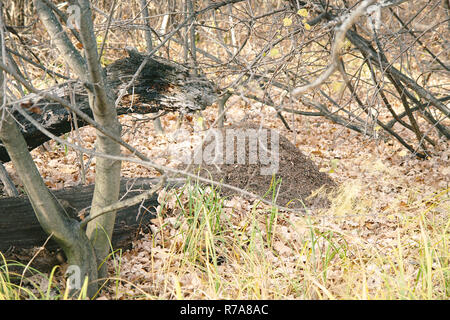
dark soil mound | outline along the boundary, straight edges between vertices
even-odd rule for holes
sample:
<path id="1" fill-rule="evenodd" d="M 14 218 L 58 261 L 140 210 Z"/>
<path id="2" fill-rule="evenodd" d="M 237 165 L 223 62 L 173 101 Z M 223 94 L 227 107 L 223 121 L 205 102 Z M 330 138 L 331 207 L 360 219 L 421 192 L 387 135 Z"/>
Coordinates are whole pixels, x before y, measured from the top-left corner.
<path id="1" fill-rule="evenodd" d="M 304 208 L 304 204 L 309 208 L 327 206 L 328 200 L 322 195 L 308 198 L 314 191 L 322 187 L 329 188 L 335 187 L 336 183 L 325 173 L 319 171 L 317 166 L 300 151 L 286 138 L 279 135 L 277 131 L 264 128 L 261 131 L 259 126 L 251 123 L 245 123 L 224 128 L 216 131 L 217 133 L 203 144 L 203 157 L 196 161 L 191 167 L 191 171 L 203 177 L 213 179 L 240 188 L 258 195 L 263 196 L 267 193 L 271 186 L 273 179 L 270 169 L 274 169 L 272 173 L 276 179 L 281 179 L 276 203 L 281 206 L 292 208 Z M 224 153 L 217 158 L 222 161 L 211 162 L 205 154 L 210 154 L 219 139 L 222 139 L 222 145 L 219 144 L 219 150 Z M 249 144 L 250 136 L 255 135 L 259 138 L 256 142 L 258 148 L 257 160 L 255 164 L 255 158 L 250 151 L 255 150 L 255 142 Z M 245 138 L 245 153 L 242 155 L 243 148 L 237 147 L 239 138 Z M 221 193 L 227 196 L 236 194 L 236 192 L 223 187 Z M 234 149 L 230 150 L 235 154 L 230 156 L 229 141 L 233 141 Z M 272 190 L 265 196 L 265 200 L 272 200 Z M 270 160 L 263 153 L 268 150 L 272 152 Z M 227 133 L 231 133 L 234 139 L 227 139 Z M 278 145 L 278 152 L 276 152 L 276 145 Z M 263 146 L 261 150 L 261 142 L 263 142 Z M 277 160 L 276 164 L 271 160 Z"/>

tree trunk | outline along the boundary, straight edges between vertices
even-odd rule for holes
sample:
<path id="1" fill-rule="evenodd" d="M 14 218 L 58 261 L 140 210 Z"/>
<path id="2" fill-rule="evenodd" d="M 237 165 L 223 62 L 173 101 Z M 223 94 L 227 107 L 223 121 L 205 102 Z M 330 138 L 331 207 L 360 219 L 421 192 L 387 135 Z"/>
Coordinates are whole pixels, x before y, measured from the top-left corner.
<path id="1" fill-rule="evenodd" d="M 84 49 L 89 82 L 93 87 L 88 94 L 90 106 L 93 111 L 94 118 L 97 123 L 104 128 L 108 128 L 114 135 L 120 137 L 121 133 L 121 126 L 118 120 L 113 97 L 108 94 L 105 76 L 100 65 L 96 38 L 94 32 L 91 8 L 88 0 L 79 0 L 78 3 L 80 7 L 80 33 Z M 91 207 L 91 216 L 95 217 L 100 209 L 117 201 L 119 196 L 120 182 L 121 161 L 106 159 L 102 157 L 96 157 L 96 165 L 95 184 Z M 86 234 L 90 241 L 94 249 L 97 261 L 99 278 L 105 278 L 107 275 L 107 264 L 104 263 L 108 256 L 110 251 L 109 239 L 111 239 L 116 215 L 115 210 L 99 217 L 87 225 Z M 97 130 L 97 136 L 96 145 L 98 152 L 105 154 L 116 156 L 120 156 L 120 145 Z"/>
<path id="2" fill-rule="evenodd" d="M 89 280 L 97 280 L 97 268 L 94 251 L 84 231 L 80 229 L 79 224 L 73 219 L 65 215 L 65 211 L 59 202 L 47 188 L 29 152 L 28 152 L 26 143 L 15 121 L 7 111 L 3 108 L 3 120 L 1 124 L 0 135 L 0 139 L 4 145 L 24 186 L 29 199 L 37 219 L 43 230 L 48 234 L 52 234 L 53 239 L 62 247 L 68 259 L 68 264 L 79 266 L 79 273 L 82 282 L 87 276 Z M 97 291 L 97 284 L 95 283 L 89 286 L 88 294 L 91 296 Z M 0 79 L 0 86 L 4 80 Z"/>

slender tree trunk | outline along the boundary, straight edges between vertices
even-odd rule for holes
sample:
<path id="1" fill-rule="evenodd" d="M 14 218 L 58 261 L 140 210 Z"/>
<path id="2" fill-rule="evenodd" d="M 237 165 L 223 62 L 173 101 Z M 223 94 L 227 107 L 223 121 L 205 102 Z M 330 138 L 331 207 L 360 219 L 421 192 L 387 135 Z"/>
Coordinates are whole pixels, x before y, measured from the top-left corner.
<path id="1" fill-rule="evenodd" d="M 117 136 L 121 134 L 121 127 L 118 121 L 113 98 L 109 96 L 101 66 L 99 62 L 99 55 L 97 51 L 97 44 L 93 28 L 92 14 L 89 0 L 78 0 L 79 16 L 74 17 L 80 29 L 80 34 L 84 51 L 84 59 L 70 40 L 48 5 L 41 0 L 34 0 L 34 5 L 52 40 L 55 44 L 66 62 L 82 81 L 88 82 L 91 86 L 88 92 L 90 106 L 96 122 Z M 100 209 L 117 201 L 119 195 L 121 162 L 97 157 L 96 162 L 96 171 L 95 188 L 91 208 L 91 216 L 95 217 Z M 104 260 L 109 256 L 111 238 L 115 219 L 115 212 L 111 212 L 91 221 L 87 227 L 86 233 L 94 248 L 98 266 L 101 266 L 98 272 L 100 278 L 106 277 L 107 266 Z M 98 132 L 96 143 L 98 152 L 114 155 L 120 155 L 120 146 L 109 138 Z"/>
<path id="2" fill-rule="evenodd" d="M 97 290 L 97 265 L 94 251 L 86 235 L 78 222 L 68 217 L 60 203 L 47 188 L 28 150 L 27 145 L 14 119 L 11 117 L 10 110 L 3 104 L 5 95 L 4 86 L 5 79 L 2 71 L 0 74 L 0 105 L 2 106 L 1 115 L 0 138 L 6 149 L 29 198 L 37 218 L 42 227 L 63 249 L 68 259 L 69 265 L 78 267 L 78 280 L 82 281 L 87 276 L 91 283 L 88 287 L 88 295 L 93 296 Z M 4 26 L 1 11 L 2 7 L 0 2 L 0 30 L 1 35 L 0 40 L 0 59 L 5 63 L 4 48 L 3 44 L 4 34 L 3 35 Z"/>
<path id="3" fill-rule="evenodd" d="M 147 0 L 141 0 L 140 3 L 142 12 L 142 16 L 145 24 L 147 28 L 146 28 L 144 33 L 146 42 L 147 52 L 151 52 L 153 49 L 153 45 L 152 36 L 148 19 L 149 19 L 149 14 L 148 9 Z M 158 134 L 163 134 L 164 132 L 160 118 L 156 118 L 153 122 L 155 130 Z"/>
<path id="4" fill-rule="evenodd" d="M 105 78 L 98 60 L 97 44 L 93 29 L 92 13 L 90 8 L 90 4 L 88 0 L 78 0 L 81 8 L 80 23 L 80 33 L 85 50 L 90 82 L 94 87 L 91 105 L 96 122 L 105 128 L 107 128 L 117 136 L 121 135 L 121 126 L 118 120 L 116 111 L 114 101 L 108 94 Z M 121 162 L 113 160 L 97 157 L 96 162 L 96 169 L 95 186 L 92 204 L 91 216 L 95 217 L 100 209 L 117 201 L 118 199 L 120 187 L 120 180 Z M 96 254 L 100 278 L 106 277 L 107 273 L 107 265 L 105 262 L 110 252 L 110 238 L 111 240 L 115 219 L 116 211 L 103 215 L 89 223 L 87 227 L 86 233 L 93 245 Z M 120 146 L 109 138 L 98 132 L 96 143 L 99 152 L 111 155 L 120 155 Z"/>
<path id="5" fill-rule="evenodd" d="M 12 162 L 29 198 L 39 223 L 47 234 L 51 234 L 53 239 L 62 247 L 68 259 L 68 265 L 79 267 L 79 273 L 81 282 L 87 275 L 89 281 L 92 281 L 88 288 L 88 295 L 91 296 L 95 294 L 98 286 L 96 281 L 98 277 L 97 272 L 97 262 L 95 257 L 95 253 L 84 231 L 80 227 L 78 222 L 67 217 L 63 207 L 47 188 L 39 173 L 27 148 L 26 142 L 21 134 L 15 121 L 6 113 L 0 132 L 0 138 L 7 149 Z"/>

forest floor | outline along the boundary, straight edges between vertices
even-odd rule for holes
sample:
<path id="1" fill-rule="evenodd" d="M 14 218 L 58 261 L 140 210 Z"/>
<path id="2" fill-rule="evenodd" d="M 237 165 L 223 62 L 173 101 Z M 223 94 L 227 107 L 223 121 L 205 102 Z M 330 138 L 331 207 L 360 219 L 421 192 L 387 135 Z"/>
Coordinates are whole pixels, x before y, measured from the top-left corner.
<path id="1" fill-rule="evenodd" d="M 109 262 L 109 280 L 96 299 L 450 299 L 450 142 L 431 135 L 437 142 L 431 158 L 422 161 L 410 153 L 395 140 L 384 137 L 381 127 L 367 128 L 378 137 L 368 137 L 319 117 L 309 117 L 283 113 L 292 131 L 287 130 L 273 108 L 241 99 L 237 89 L 262 91 L 261 81 L 252 89 L 250 80 L 245 88 L 229 87 L 236 92 L 228 102 L 226 127 L 251 122 L 276 130 L 285 138 L 280 171 L 284 175 L 281 184 L 270 184 L 267 179 L 260 179 L 257 188 L 247 190 L 259 194 L 267 192 L 269 201 L 277 186 L 281 190 L 274 200 L 292 209 L 277 208 L 246 195 L 217 194 L 215 187 L 200 188 L 194 180 L 179 190 L 159 192 L 160 204 L 149 234 L 144 234 L 126 251 L 115 250 Z M 330 24 L 305 25 L 308 12 L 302 9 L 294 20 L 283 11 L 278 16 L 266 13 L 280 11 L 273 1 L 261 1 L 249 6 L 252 17 L 250 21 L 246 9 L 240 7 L 200 17 L 195 46 L 224 60 L 209 70 L 212 60 L 206 57 L 204 65 L 208 78 L 221 88 L 240 82 L 234 77 L 248 61 L 252 61 L 250 71 L 265 74 L 271 79 L 264 87 L 263 97 L 283 102 L 288 100 L 288 96 L 275 96 L 278 90 L 270 84 L 286 77 L 286 85 L 291 85 L 289 69 L 295 70 L 295 84 L 302 78 L 311 82 L 328 63 L 330 55 Z M 426 61 L 423 49 L 429 49 L 445 62 L 449 58 L 444 46 L 448 14 L 445 9 L 436 14 L 439 5 L 417 1 L 399 7 L 414 31 L 424 29 L 407 39 L 404 25 L 399 30 L 393 17 L 383 23 L 379 39 L 392 65 L 413 78 L 425 82 L 437 98 L 448 94 L 448 76 Z M 217 105 L 203 111 L 202 119 L 190 115 L 177 131 L 177 114 L 168 114 L 161 118 L 166 135 L 156 135 L 152 121 L 140 114 L 120 116 L 124 140 L 159 164 L 175 169 L 184 163 L 179 151 L 192 151 L 200 142 L 203 134 L 200 129 L 204 124 L 208 128 L 217 118 Z M 95 181 L 95 159 L 82 155 L 85 172 L 81 170 L 80 157 L 76 151 L 51 141 L 31 153 L 47 186 L 53 190 Z M 98 44 L 106 45 L 101 62 L 106 65 L 122 56 L 124 45 L 131 45 L 144 52 L 144 32 L 134 32 L 141 10 L 136 0 L 121 4 L 117 16 L 119 24 L 105 33 L 96 33 Z M 47 67 L 63 74 L 69 74 L 61 55 L 52 49 L 53 43 L 33 12 L 29 32 L 19 32 Z M 356 92 L 377 102 L 371 73 L 363 67 L 368 63 L 347 39 L 342 56 L 348 72 L 361 86 Z M 150 10 L 154 16 L 149 22 L 160 34 L 172 32 L 174 26 L 184 19 L 184 11 L 166 2 L 158 8 L 157 2 L 149 1 Z M 63 267 L 54 274 L 36 275 L 23 285 L 33 282 L 43 289 L 35 294 L 47 299 L 46 290 L 58 300 L 64 292 Z M 339 186 L 333 191 L 322 189 L 313 193 L 328 205 L 300 211 L 298 197 L 302 197 L 330 178 Z M 329 77 L 326 86 L 338 103 L 345 99 L 344 108 L 353 106 L 354 94 L 347 96 L 345 83 L 339 74 Z M 84 127 L 77 131 L 63 137 L 91 149 L 95 147 L 95 128 Z M 122 176 L 128 178 L 158 176 L 158 171 L 130 162 L 122 162 Z M 382 108 L 361 105 L 353 108 L 359 112 L 367 111 L 367 126 L 376 119 L 389 121 L 391 114 Z M 186 62 L 184 47 L 170 40 L 159 53 L 173 60 Z M 28 74 L 37 88 L 43 89 L 55 83 L 40 70 L 25 63 Z M 222 168 L 227 178 L 251 186 L 251 180 L 244 166 L 237 168 L 231 166 Z M 235 35 L 242 46 L 232 58 L 239 63 L 228 69 L 229 46 Z M 395 131 L 406 141 L 416 141 L 416 137 L 396 124 Z M 21 193 L 23 188 L 10 162 L 5 167 Z M 401 113 L 405 109 L 393 90 L 391 105 Z M 417 120 L 424 133 L 435 132 L 418 114 Z M 103 31 L 105 15 L 98 14 L 96 24 Z M 387 80 L 382 83 L 386 92 L 394 89 Z M 110 6 L 106 0 L 99 8 L 109 13 Z M 292 33 L 302 22 L 305 29 L 303 33 Z M 362 23 L 358 28 L 362 35 L 370 31 Z M 49 290 L 48 277 L 60 290 Z M 173 20 L 167 26 L 165 18 L 172 12 Z M 442 119 L 442 124 L 448 127 L 450 119 Z M 288 107 L 301 108 L 290 101 Z M 82 43 L 73 42 L 79 50 Z M 220 170 L 214 176 L 220 178 Z"/>
<path id="2" fill-rule="evenodd" d="M 115 253 L 109 265 L 111 279 L 107 287 L 97 298 L 104 299 L 397 299 L 448 299 L 450 295 L 449 215 L 450 149 L 448 144 L 440 143 L 440 155 L 424 161 L 417 159 L 394 141 L 365 137 L 322 118 L 285 115 L 293 131 L 288 131 L 271 108 L 246 104 L 237 97 L 230 99 L 226 125 L 249 121 L 277 130 L 315 164 L 317 173 L 327 174 L 340 186 L 336 192 L 326 194 L 331 203 L 329 207 L 315 210 L 311 216 L 288 210 L 279 210 L 244 196 L 219 197 L 211 188 L 201 191 L 193 184 L 176 193 L 163 191 L 159 194 L 162 202 L 151 233 L 134 242 L 131 250 Z M 212 107 L 204 111 L 201 120 L 188 116 L 182 127 L 182 135 L 176 135 L 176 115 L 169 114 L 161 119 L 166 135 L 156 135 L 152 122 L 135 115 L 121 117 L 125 140 L 162 165 L 174 168 L 180 166 L 180 158 L 171 156 L 170 146 L 176 145 L 187 151 L 200 142 L 198 133 L 201 121 L 207 126 L 214 122 L 218 110 Z M 53 190 L 81 183 L 77 153 L 51 141 L 46 149 L 35 149 L 32 154 L 47 185 Z M 159 175 L 155 170 L 131 163 L 122 163 L 122 176 L 133 178 Z M 79 131 L 85 147 L 94 147 L 95 129 L 85 127 Z M 93 183 L 95 175 L 95 158 L 86 172 L 86 183 Z M 19 183 L 12 167 L 8 163 L 7 168 L 14 180 Z M 85 165 L 90 157 L 84 156 Z"/>

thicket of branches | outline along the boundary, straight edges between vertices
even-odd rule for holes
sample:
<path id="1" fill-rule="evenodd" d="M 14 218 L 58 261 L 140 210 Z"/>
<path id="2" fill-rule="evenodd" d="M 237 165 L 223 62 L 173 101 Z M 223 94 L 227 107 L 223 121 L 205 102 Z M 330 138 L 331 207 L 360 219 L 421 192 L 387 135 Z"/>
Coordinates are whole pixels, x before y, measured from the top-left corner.
<path id="1" fill-rule="evenodd" d="M 215 83 L 220 94 L 217 124 L 222 125 L 227 98 L 236 94 L 249 103 L 258 102 L 274 109 L 288 129 L 293 129 L 289 114 L 322 117 L 373 138 L 395 139 L 419 158 L 426 158 L 440 151 L 441 142 L 450 139 L 449 96 L 450 41 L 446 38 L 450 30 L 449 0 L 411 1 L 400 0 L 362 1 L 291 0 L 287 1 L 232 0 L 216 1 L 199 0 L 135 1 L 100 0 L 96 1 L 4 0 L 1 25 L 2 61 L 0 65 L 4 79 L 2 89 L 2 141 L 6 147 L 14 126 L 10 115 L 13 108 L 25 117 L 33 110 L 23 108 L 28 93 L 33 92 L 56 101 L 81 117 L 70 101 L 61 101 L 56 97 L 46 94 L 48 88 L 67 81 L 81 82 L 90 94 L 95 119 L 86 120 L 97 129 L 106 144 L 95 151 L 83 149 L 76 145 L 68 145 L 83 152 L 113 161 L 131 160 L 119 155 L 118 143 L 138 157 L 131 161 L 158 168 L 163 173 L 171 171 L 156 164 L 120 139 L 120 130 L 115 127 L 113 103 L 102 85 L 103 77 L 99 68 L 122 56 L 124 47 L 132 46 L 151 55 L 156 55 L 188 65 L 194 74 L 204 74 Z M 78 5 L 85 9 L 89 7 L 93 22 L 91 31 L 85 24 L 69 28 L 74 22 L 68 5 Z M 97 215 L 101 216 L 118 208 L 113 206 L 116 191 L 111 191 L 108 200 L 97 204 Z M 96 249 L 98 264 L 106 255 L 104 249 Z M 94 279 L 98 276 L 89 269 L 85 273 Z M 117 177 L 103 184 L 116 185 Z M 113 112 L 108 120 L 103 119 L 105 112 Z M 84 249 L 92 260 L 92 252 L 88 246 Z M 105 168 L 105 180 L 109 179 Z M 84 228 L 87 222 L 77 228 Z"/>
<path id="2" fill-rule="evenodd" d="M 125 44 L 146 52 L 148 42 L 154 54 L 190 64 L 194 70 L 202 70 L 217 84 L 226 97 L 230 91 L 246 99 L 259 101 L 276 108 L 284 118 L 290 112 L 307 116 L 322 116 L 357 131 L 371 136 L 390 135 L 408 149 L 422 158 L 431 155 L 440 138 L 449 139 L 448 81 L 441 81 L 449 72 L 449 41 L 446 36 L 450 30 L 448 1 L 378 1 L 367 14 L 362 15 L 348 31 L 338 57 L 331 55 L 337 27 L 357 5 L 358 1 L 161 1 L 131 1 L 126 3 L 111 1 L 92 1 L 96 20 L 96 33 L 104 55 L 103 63 L 111 62 Z M 47 62 L 55 57 L 56 51 L 48 51 L 51 44 L 46 41 L 36 44 L 30 36 L 39 25 L 30 3 L 22 1 L 6 1 L 11 44 L 8 48 L 51 70 L 59 69 L 57 58 L 53 66 Z M 334 62 L 337 71 L 320 85 L 294 98 L 290 93 L 293 88 L 312 82 Z M 63 1 L 56 1 L 60 6 L 61 18 L 67 13 Z M 29 69 L 29 63 L 23 59 L 20 64 Z"/>

